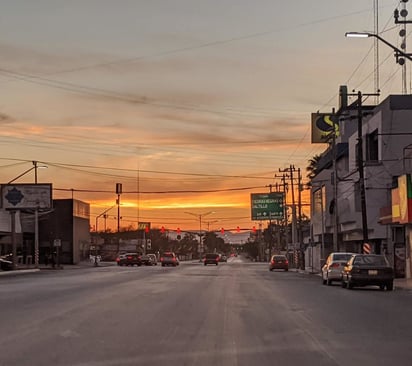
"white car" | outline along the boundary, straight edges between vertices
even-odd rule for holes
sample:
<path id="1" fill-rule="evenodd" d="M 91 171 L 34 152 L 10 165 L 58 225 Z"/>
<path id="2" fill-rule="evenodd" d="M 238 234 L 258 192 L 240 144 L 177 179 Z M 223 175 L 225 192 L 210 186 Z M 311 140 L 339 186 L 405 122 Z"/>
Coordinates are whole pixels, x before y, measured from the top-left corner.
<path id="1" fill-rule="evenodd" d="M 333 281 L 342 281 L 342 272 L 343 268 L 352 256 L 352 255 L 356 253 L 344 252 L 334 252 L 329 254 L 326 261 L 321 270 L 322 278 L 322 283 L 326 285 L 331 285 Z"/>

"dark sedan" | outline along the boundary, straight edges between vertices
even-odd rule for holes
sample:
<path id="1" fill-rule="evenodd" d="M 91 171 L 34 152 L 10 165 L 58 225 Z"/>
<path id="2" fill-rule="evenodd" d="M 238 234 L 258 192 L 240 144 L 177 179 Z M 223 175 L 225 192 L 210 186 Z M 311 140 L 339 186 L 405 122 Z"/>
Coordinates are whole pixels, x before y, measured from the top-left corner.
<path id="1" fill-rule="evenodd" d="M 124 253 L 126 254 L 121 254 L 117 257 L 116 261 L 119 266 L 135 266 L 133 265 L 141 266 L 142 264 L 141 258 L 141 254 L 139 253 Z"/>
<path id="2" fill-rule="evenodd" d="M 11 254 L 9 255 L 7 255 L 0 257 L 0 269 L 3 270 L 12 270 L 13 268 L 13 262 L 12 260 L 13 258 Z"/>
<path id="3" fill-rule="evenodd" d="M 389 291 L 393 290 L 394 270 L 387 260 L 383 255 L 369 254 L 355 254 L 349 259 L 342 272 L 342 287 L 351 289 L 358 286 L 378 286 L 382 290 L 386 289 Z"/>
<path id="4" fill-rule="evenodd" d="M 220 257 L 219 254 L 215 253 L 206 253 L 203 258 L 203 262 L 205 266 L 209 264 L 211 264 L 218 265 Z"/>

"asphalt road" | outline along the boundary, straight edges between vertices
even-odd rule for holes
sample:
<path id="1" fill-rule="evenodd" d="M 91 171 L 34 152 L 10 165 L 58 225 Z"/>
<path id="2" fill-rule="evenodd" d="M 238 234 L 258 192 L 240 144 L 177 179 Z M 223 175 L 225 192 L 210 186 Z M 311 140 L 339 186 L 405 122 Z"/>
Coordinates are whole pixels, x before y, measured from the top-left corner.
<path id="1" fill-rule="evenodd" d="M 204 266 L 198 263 L 183 263 L 178 267 L 101 267 L 75 270 L 47 271 L 15 277 L 0 278 L 0 366 L 67 365 L 76 366 L 173 365 L 260 365 L 314 365 L 318 366 L 349 365 L 410 365 L 412 357 L 412 292 L 405 290 L 382 292 L 375 288 L 346 290 L 338 286 L 322 286 L 319 276 L 290 272 L 269 272 L 267 264 L 245 263 L 237 257 L 234 262 L 211 266 Z"/>

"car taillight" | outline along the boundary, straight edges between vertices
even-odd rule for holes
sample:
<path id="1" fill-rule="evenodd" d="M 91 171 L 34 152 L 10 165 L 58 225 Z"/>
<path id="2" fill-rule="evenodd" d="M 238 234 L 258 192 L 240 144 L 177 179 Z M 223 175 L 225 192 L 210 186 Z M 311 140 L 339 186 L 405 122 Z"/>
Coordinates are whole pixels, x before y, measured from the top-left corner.
<path id="1" fill-rule="evenodd" d="M 288 264 L 288 260 L 285 260 L 285 264 Z"/>
<path id="2" fill-rule="evenodd" d="M 118 256 L 116 259 L 116 262 L 120 262 L 120 258 Z"/>
<path id="3" fill-rule="evenodd" d="M 132 256 L 128 256 L 127 258 L 128 260 L 132 260 L 134 258 Z"/>
<path id="4" fill-rule="evenodd" d="M 160 261 L 163 262 L 164 258 L 162 257 L 161 256 Z"/>
<path id="5" fill-rule="evenodd" d="M 275 264 L 275 260 L 271 260 L 271 264 Z"/>
<path id="6" fill-rule="evenodd" d="M 176 258 L 172 258 L 172 261 L 176 261 Z"/>
<path id="7" fill-rule="evenodd" d="M 337 268 L 341 265 L 338 263 L 332 263 L 330 267 L 335 268 Z"/>

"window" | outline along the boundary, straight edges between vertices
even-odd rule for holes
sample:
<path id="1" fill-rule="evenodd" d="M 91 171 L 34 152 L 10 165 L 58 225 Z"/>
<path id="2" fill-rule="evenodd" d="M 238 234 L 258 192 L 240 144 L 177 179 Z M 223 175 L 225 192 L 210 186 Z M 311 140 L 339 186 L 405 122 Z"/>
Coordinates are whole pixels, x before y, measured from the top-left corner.
<path id="1" fill-rule="evenodd" d="M 366 161 L 369 162 L 378 162 L 379 160 L 378 139 L 378 131 L 376 128 L 376 130 L 366 136 Z"/>

